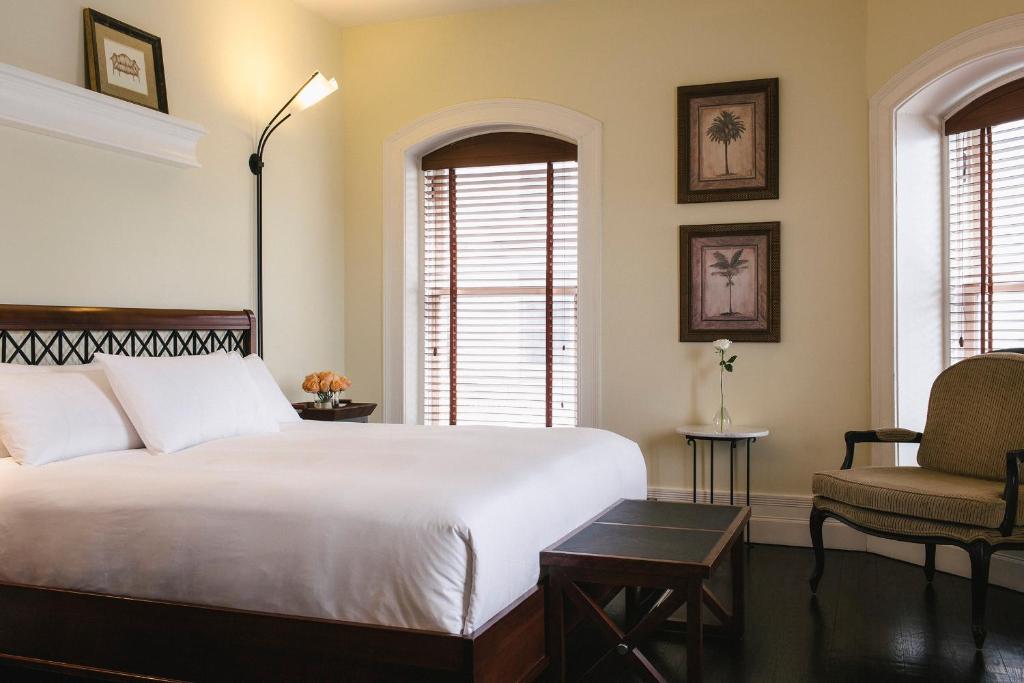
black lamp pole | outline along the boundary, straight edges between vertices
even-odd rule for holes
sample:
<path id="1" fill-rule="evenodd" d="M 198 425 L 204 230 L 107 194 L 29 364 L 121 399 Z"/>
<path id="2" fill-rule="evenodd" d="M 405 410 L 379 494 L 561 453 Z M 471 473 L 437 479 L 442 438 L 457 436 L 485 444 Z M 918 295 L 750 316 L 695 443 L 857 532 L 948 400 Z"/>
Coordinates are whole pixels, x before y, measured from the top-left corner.
<path id="1" fill-rule="evenodd" d="M 274 116 L 267 125 L 259 139 L 255 152 L 249 156 L 248 163 L 249 169 L 256 177 L 256 265 L 257 287 L 257 353 L 262 358 L 264 351 L 263 337 L 264 329 L 263 298 L 262 237 L 262 170 L 264 166 L 263 155 L 267 141 L 274 131 L 282 124 L 291 117 L 291 113 L 281 116 L 302 91 L 320 72 L 315 72 L 296 92 Z"/>

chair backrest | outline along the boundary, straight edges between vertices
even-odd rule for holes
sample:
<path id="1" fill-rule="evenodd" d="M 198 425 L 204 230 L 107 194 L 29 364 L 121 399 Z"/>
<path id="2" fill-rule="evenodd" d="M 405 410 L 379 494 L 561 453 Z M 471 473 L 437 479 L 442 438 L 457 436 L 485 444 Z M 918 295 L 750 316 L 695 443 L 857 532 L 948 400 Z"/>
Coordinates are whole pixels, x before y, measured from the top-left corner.
<path id="1" fill-rule="evenodd" d="M 972 357 L 950 366 L 936 378 L 931 390 L 926 424 L 918 454 L 918 464 L 924 467 L 955 474 L 994 480 L 1004 480 L 1006 475 L 1006 452 L 1024 448 L 1024 354 L 997 352 Z"/>

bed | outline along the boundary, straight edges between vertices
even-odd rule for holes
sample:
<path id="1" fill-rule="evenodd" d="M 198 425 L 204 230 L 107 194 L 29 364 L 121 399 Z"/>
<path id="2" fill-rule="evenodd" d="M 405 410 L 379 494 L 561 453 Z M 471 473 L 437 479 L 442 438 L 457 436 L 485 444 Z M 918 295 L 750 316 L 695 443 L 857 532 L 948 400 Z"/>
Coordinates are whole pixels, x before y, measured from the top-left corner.
<path id="1" fill-rule="evenodd" d="M 39 467 L 24 467 L 0 459 L 0 660 L 109 677 L 142 677 L 187 680 L 531 680 L 544 669 L 544 577 L 539 575 L 538 551 L 621 498 L 643 498 L 646 478 L 642 457 L 634 443 L 602 430 L 524 430 L 301 422 L 276 433 L 211 441 L 165 457 L 138 450 L 95 454 Z M 0 361 L 30 363 L 83 363 L 97 350 L 132 355 L 189 355 L 223 349 L 248 352 L 254 321 L 249 313 L 0 306 Z"/>

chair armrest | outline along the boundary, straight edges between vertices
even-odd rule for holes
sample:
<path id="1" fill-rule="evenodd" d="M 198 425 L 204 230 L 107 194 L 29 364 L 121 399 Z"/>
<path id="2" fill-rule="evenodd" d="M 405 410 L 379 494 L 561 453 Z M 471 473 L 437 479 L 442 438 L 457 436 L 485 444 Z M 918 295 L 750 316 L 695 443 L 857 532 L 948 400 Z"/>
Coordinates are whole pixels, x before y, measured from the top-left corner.
<path id="1" fill-rule="evenodd" d="M 922 433 L 906 429 L 896 428 L 884 428 L 875 430 L 861 431 L 847 431 L 844 436 L 846 444 L 846 454 L 841 469 L 851 469 L 853 462 L 854 450 L 856 443 L 921 443 Z"/>
<path id="2" fill-rule="evenodd" d="M 1020 483 L 1020 465 L 1024 460 L 1024 449 L 1008 452 L 1006 463 L 1006 486 L 1004 492 L 1004 499 L 1006 508 L 1003 522 L 1000 527 L 1000 532 L 1005 536 L 1012 535 L 1018 513 L 1018 494 Z"/>

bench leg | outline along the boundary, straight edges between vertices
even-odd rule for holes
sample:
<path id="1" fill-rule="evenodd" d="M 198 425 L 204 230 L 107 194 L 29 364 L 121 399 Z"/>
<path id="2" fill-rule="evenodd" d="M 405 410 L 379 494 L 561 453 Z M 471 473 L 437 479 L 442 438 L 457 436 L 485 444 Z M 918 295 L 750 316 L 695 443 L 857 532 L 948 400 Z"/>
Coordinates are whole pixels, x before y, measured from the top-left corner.
<path id="1" fill-rule="evenodd" d="M 687 617 L 686 626 L 687 648 L 686 654 L 687 662 L 687 683 L 697 683 L 702 681 L 703 669 L 703 626 L 702 621 L 703 589 L 703 581 L 697 577 L 689 581 L 687 588 Z"/>
<path id="2" fill-rule="evenodd" d="M 745 569 L 745 556 L 746 548 L 741 538 L 734 543 L 731 553 L 732 591 L 732 624 L 734 637 L 742 638 L 744 633 Z"/>
<path id="3" fill-rule="evenodd" d="M 815 555 L 815 569 L 809 581 L 812 594 L 816 594 L 819 583 L 824 571 L 825 557 L 825 551 L 823 545 L 822 527 L 826 517 L 825 512 L 813 507 L 810 516 L 810 533 Z"/>
<path id="4" fill-rule="evenodd" d="M 565 651 L 564 601 L 562 587 L 562 581 L 557 569 L 550 569 L 548 576 L 548 582 L 546 592 L 546 638 L 549 661 L 549 667 L 548 680 L 554 683 L 561 683 L 566 680 Z"/>
<path id="5" fill-rule="evenodd" d="M 933 543 L 927 543 L 925 546 L 925 558 L 924 571 L 927 582 L 932 583 L 935 573 L 935 565 L 936 545 Z"/>

